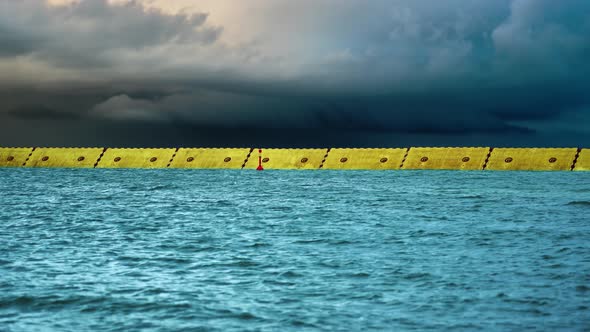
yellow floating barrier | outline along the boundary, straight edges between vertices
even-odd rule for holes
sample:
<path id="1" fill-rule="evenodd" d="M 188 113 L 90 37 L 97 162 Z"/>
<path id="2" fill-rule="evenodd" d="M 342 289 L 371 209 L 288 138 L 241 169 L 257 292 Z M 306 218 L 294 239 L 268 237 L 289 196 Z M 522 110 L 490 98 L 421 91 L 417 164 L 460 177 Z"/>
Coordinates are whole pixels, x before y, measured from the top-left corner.
<path id="1" fill-rule="evenodd" d="M 143 168 L 147 169 L 152 168 L 167 168 L 177 149 L 128 149 L 110 148 L 105 151 L 96 168 Z"/>
<path id="2" fill-rule="evenodd" d="M 411 170 L 419 169 L 476 170 L 486 170 L 590 171 L 590 149 L 564 148 L 503 148 L 471 147 L 443 148 L 418 147 L 409 149 L 391 148 L 360 149 L 350 148 L 320 149 L 263 149 L 261 157 L 263 168 L 269 169 L 391 170 L 402 169 Z M 153 149 L 143 148 L 135 149 L 119 148 L 115 149 L 91 148 L 6 148 L 0 147 L 0 167 L 101 168 L 185 168 L 210 169 L 256 169 L 258 165 L 259 149 L 241 148 L 207 148 Z"/>
<path id="3" fill-rule="evenodd" d="M 251 150 L 250 148 L 238 148 L 234 149 L 228 148 L 195 148 L 191 149 L 187 148 L 182 148 L 178 150 L 173 161 L 170 166 L 171 168 L 204 169 L 240 169 L 245 165 Z"/>
<path id="4" fill-rule="evenodd" d="M 581 149 L 580 153 L 576 162 L 574 170 L 577 171 L 590 171 L 590 149 Z"/>
<path id="5" fill-rule="evenodd" d="M 31 155 L 25 167 L 40 168 L 93 168 L 104 150 L 104 148 L 36 148 Z"/>
<path id="6" fill-rule="evenodd" d="M 22 167 L 25 163 L 33 150 L 33 148 L 0 148 L 0 167 Z"/>
<path id="7" fill-rule="evenodd" d="M 489 170 L 524 170 L 547 171 L 570 171 L 577 152 L 577 148 L 494 148 L 486 167 Z"/>
<path id="8" fill-rule="evenodd" d="M 388 149 L 359 149 L 338 148 L 330 150 L 326 159 L 322 167 L 323 169 L 340 170 L 388 170 L 399 169 L 407 152 L 407 149 L 392 148 Z"/>
<path id="9" fill-rule="evenodd" d="M 420 148 L 410 148 L 409 152 L 403 165 L 403 169 L 408 170 L 426 169 L 433 170 L 483 170 L 484 165 L 490 151 L 490 147 L 477 147 L 455 148 L 448 147 L 442 148 L 418 147 Z"/>
<path id="10" fill-rule="evenodd" d="M 262 165 L 265 170 L 277 169 L 281 169 L 285 170 L 290 169 L 298 169 L 302 170 L 307 169 L 319 169 L 327 153 L 327 149 L 262 149 Z M 259 149 L 254 149 L 247 163 L 245 168 L 250 169 L 256 169 L 258 166 Z"/>

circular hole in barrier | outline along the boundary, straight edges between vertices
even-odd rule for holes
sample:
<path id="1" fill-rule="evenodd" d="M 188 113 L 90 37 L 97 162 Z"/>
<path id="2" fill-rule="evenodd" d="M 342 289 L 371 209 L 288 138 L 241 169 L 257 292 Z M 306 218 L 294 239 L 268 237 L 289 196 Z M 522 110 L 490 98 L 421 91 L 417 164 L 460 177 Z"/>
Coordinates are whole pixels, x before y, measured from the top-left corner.
<path id="1" fill-rule="evenodd" d="M 116 163 L 120 161 L 121 159 L 121 157 L 117 157 L 115 158 L 114 159 L 115 164 Z"/>
<path id="2" fill-rule="evenodd" d="M 225 161 L 226 163 L 231 161 L 231 157 L 227 157 L 224 159 L 224 163 Z"/>
<path id="3" fill-rule="evenodd" d="M 505 159 L 505 163 L 511 163 L 513 160 L 513 158 L 511 157 L 509 157 Z"/>
<path id="4" fill-rule="evenodd" d="M 49 157 L 48 156 L 44 156 L 42 159 L 43 162 L 44 160 L 44 162 L 49 160 Z"/>
<path id="5" fill-rule="evenodd" d="M 555 163 L 557 160 L 557 158 L 553 157 L 549 159 L 549 163 Z"/>
<path id="6" fill-rule="evenodd" d="M 426 162 L 430 159 L 427 157 L 423 157 L 419 160 L 422 162 Z"/>
<path id="7" fill-rule="evenodd" d="M 14 160 L 15 158 L 12 156 L 8 156 L 7 158 L 7 162 L 8 160 L 9 162 Z"/>
<path id="8" fill-rule="evenodd" d="M 469 162 L 470 161 L 470 157 L 464 157 L 463 159 L 462 157 L 462 162 Z"/>
<path id="9" fill-rule="evenodd" d="M 305 158 L 305 157 L 301 159 L 301 163 L 307 163 L 308 162 L 308 158 Z"/>
<path id="10" fill-rule="evenodd" d="M 341 161 L 339 162 L 344 163 L 348 161 L 348 158 L 344 157 L 339 160 Z"/>
<path id="11" fill-rule="evenodd" d="M 193 162 L 194 160 L 194 158 L 193 157 L 189 157 L 189 159 L 188 157 L 186 161 L 189 162 Z"/>
<path id="12" fill-rule="evenodd" d="M 386 163 L 388 160 L 388 158 L 384 158 L 386 157 L 380 159 L 381 164 L 382 163 Z"/>
<path id="13" fill-rule="evenodd" d="M 269 162 L 270 159 L 268 158 L 264 158 L 263 157 L 262 162 L 265 163 Z"/>
<path id="14" fill-rule="evenodd" d="M 84 156 L 80 156 L 77 160 L 79 162 L 81 162 L 85 160 L 85 157 Z"/>
<path id="15" fill-rule="evenodd" d="M 157 158 L 156 157 L 152 157 L 152 159 L 151 157 L 149 161 L 152 162 L 152 163 L 157 161 Z"/>

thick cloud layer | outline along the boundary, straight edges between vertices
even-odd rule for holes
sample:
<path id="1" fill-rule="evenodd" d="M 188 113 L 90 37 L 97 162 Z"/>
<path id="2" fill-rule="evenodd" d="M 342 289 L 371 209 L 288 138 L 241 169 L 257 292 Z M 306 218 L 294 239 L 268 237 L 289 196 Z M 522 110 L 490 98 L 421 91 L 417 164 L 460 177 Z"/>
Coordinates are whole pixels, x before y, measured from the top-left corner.
<path id="1" fill-rule="evenodd" d="M 56 6 L 41 0 L 0 1 L 0 119 L 15 126 L 51 126 L 64 128 L 61 141 L 41 130 L 34 136 L 40 146 L 69 140 L 126 145 L 152 141 L 144 128 L 158 128 L 159 132 L 178 133 L 178 137 L 162 140 L 163 144 L 196 144 L 218 140 L 224 144 L 242 143 L 255 136 L 295 145 L 313 145 L 310 139 L 335 145 L 389 145 L 408 144 L 443 145 L 463 139 L 463 144 L 504 144 L 505 140 L 542 145 L 560 144 L 590 145 L 590 128 L 575 124 L 590 117 L 590 3 L 586 0 L 448 0 L 435 2 L 428 0 L 374 0 L 369 3 L 353 0 L 256 0 L 231 3 L 233 19 L 216 19 L 216 12 L 230 3 L 219 0 L 217 7 L 206 0 L 189 10 L 172 14 L 156 2 L 125 1 L 83 0 Z M 7 143 L 20 144 L 18 132 L 0 136 Z M 72 129 L 96 127 L 99 134 Z M 141 137 L 129 144 L 129 131 Z M 107 141 L 102 135 L 122 138 Z M 233 138 L 222 142 L 220 136 Z"/>

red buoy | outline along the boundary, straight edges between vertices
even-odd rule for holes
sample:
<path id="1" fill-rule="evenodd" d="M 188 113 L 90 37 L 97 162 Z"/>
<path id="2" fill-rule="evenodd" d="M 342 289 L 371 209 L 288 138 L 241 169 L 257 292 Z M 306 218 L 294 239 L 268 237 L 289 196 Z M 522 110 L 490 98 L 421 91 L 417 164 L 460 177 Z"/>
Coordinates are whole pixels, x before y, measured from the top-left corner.
<path id="1" fill-rule="evenodd" d="M 259 155 L 258 160 L 259 158 L 259 164 L 256 170 L 259 171 L 265 170 L 264 169 L 262 165 L 262 149 L 259 149 Z"/>

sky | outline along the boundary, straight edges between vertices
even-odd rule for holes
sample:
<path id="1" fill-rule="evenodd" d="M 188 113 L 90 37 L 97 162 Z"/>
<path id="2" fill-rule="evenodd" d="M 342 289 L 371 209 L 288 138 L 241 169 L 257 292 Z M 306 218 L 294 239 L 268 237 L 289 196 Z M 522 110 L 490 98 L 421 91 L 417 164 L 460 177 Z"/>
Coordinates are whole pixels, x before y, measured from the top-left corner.
<path id="1" fill-rule="evenodd" d="M 0 146 L 211 147 L 370 147 L 439 146 L 590 147 L 590 0 L 249 0 L 0 0 Z"/>

